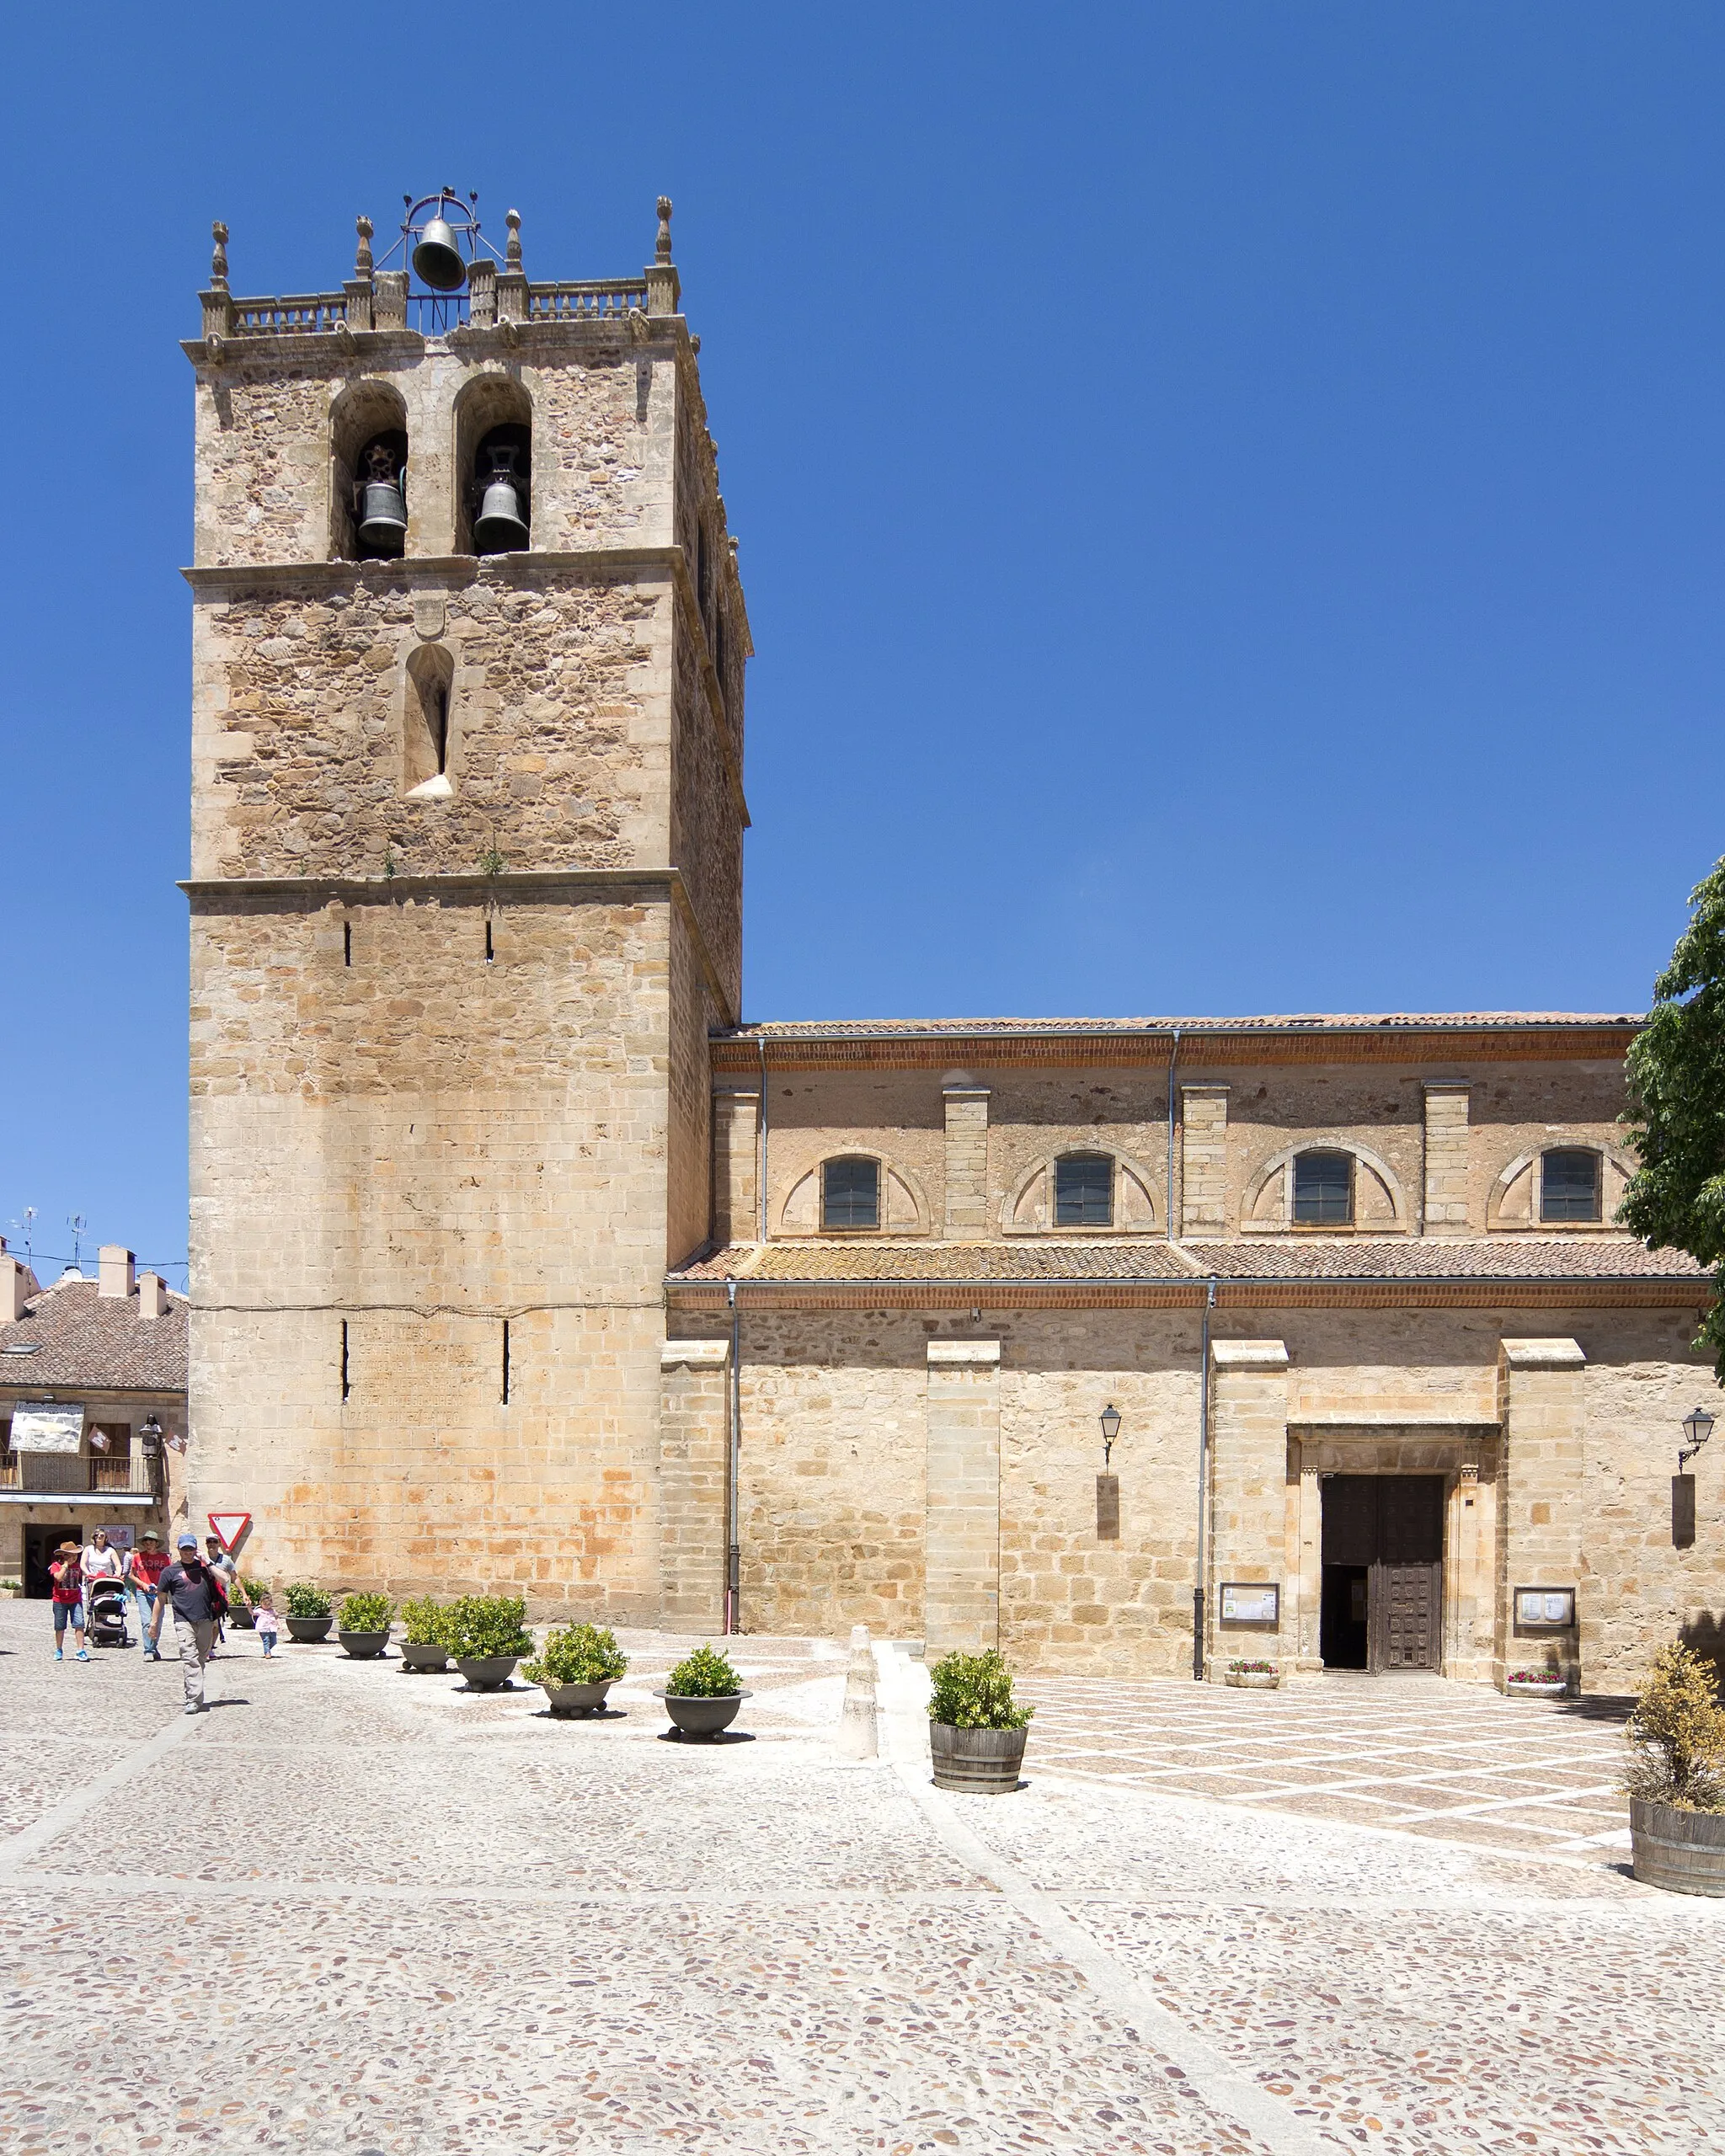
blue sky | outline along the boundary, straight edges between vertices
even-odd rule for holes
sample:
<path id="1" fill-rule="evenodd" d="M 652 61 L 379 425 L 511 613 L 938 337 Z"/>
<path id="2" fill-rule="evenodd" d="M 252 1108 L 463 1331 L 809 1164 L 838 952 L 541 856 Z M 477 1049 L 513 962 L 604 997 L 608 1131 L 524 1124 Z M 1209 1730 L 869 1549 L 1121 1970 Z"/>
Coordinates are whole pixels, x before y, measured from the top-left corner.
<path id="1" fill-rule="evenodd" d="M 651 253 L 654 196 L 667 192 L 760 653 L 750 673 L 745 1005 L 750 1017 L 1642 1006 L 1696 882 L 1725 846 L 1721 611 L 1725 16 L 1716 6 L 1211 4 L 1175 7 L 538 8 L 434 18 L 362 4 L 276 10 L 36 10 L 13 31 L 7 407 L 24 419 L 0 532 L 9 662 L 0 702 L 10 924 L 0 1137 L 0 1230 L 34 1204 L 38 1253 L 69 1251 L 68 1214 L 163 1262 L 183 1258 L 188 621 L 190 369 L 211 216 L 227 219 L 237 292 L 328 290 L 347 271 L 356 211 L 387 227 L 404 190 L 477 186 L 490 227 L 520 207 L 530 275 L 583 277 L 635 269 Z"/>

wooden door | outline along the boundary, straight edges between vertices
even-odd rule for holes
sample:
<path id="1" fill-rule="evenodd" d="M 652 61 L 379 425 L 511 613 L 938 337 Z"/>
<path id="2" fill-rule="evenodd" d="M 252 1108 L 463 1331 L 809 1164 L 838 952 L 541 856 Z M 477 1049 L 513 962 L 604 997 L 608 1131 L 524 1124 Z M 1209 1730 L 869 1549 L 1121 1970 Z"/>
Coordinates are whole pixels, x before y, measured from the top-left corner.
<path id="1" fill-rule="evenodd" d="M 1441 1660 L 1444 1481 L 1439 1476 L 1385 1476 L 1378 1479 L 1376 1553 L 1370 1572 L 1370 1667 L 1374 1669 L 1439 1669 Z"/>

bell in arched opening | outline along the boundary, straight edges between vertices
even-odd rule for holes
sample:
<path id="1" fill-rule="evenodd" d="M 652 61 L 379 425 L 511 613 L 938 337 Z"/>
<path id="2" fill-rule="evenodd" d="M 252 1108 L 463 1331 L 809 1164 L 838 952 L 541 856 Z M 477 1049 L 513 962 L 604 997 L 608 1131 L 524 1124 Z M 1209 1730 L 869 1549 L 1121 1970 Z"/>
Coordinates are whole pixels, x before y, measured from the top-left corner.
<path id="1" fill-rule="evenodd" d="M 530 545 L 531 486 L 529 430 L 521 424 L 507 424 L 493 428 L 481 440 L 476 459 L 473 486 L 474 550 L 482 554 L 521 551 Z"/>
<path id="2" fill-rule="evenodd" d="M 399 558 L 404 552 L 407 528 L 405 497 L 406 436 L 397 430 L 373 437 L 360 452 L 353 490 L 355 535 L 361 558 Z"/>

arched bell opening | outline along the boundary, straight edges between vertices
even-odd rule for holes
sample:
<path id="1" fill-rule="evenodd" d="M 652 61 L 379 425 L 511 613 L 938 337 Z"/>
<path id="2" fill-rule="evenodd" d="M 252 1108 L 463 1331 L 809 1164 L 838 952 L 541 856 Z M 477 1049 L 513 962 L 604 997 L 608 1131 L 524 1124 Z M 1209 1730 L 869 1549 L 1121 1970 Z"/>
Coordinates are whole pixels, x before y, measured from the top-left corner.
<path id="1" fill-rule="evenodd" d="M 331 558 L 352 560 L 399 558 L 405 552 L 407 535 L 406 473 L 409 450 L 405 403 L 398 393 L 383 383 L 367 382 L 350 385 L 335 401 L 331 419 Z"/>
<path id="2" fill-rule="evenodd" d="M 531 430 L 524 424 L 508 423 L 489 429 L 478 445 L 470 490 L 473 552 L 482 555 L 526 550 L 530 543 L 531 496 Z"/>
<path id="3" fill-rule="evenodd" d="M 524 551 L 531 545 L 532 407 L 526 392 L 512 376 L 487 375 L 470 382 L 457 401 L 456 470 L 461 477 L 457 552 L 482 555 Z"/>
<path id="4" fill-rule="evenodd" d="M 417 645 L 407 660 L 403 719 L 403 792 L 425 798 L 441 798 L 452 791 L 448 774 L 454 743 L 454 663 L 451 653 L 441 643 Z"/>

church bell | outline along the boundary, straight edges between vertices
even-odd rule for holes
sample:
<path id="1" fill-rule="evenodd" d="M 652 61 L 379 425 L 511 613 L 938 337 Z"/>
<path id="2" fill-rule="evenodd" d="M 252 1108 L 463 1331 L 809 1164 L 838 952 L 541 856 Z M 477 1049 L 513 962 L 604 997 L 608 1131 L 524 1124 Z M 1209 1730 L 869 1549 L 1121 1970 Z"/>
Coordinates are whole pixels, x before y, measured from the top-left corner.
<path id="1" fill-rule="evenodd" d="M 355 486 L 356 536 L 361 546 L 379 555 L 394 558 L 403 555 L 407 530 L 407 518 L 404 497 L 404 470 L 382 444 L 373 444 L 366 453 L 366 470 Z"/>
<path id="2" fill-rule="evenodd" d="M 423 282 L 435 291 L 451 292 L 459 290 L 466 281 L 466 265 L 457 247 L 454 230 L 441 215 L 429 220 L 412 254 L 412 266 Z"/>
<path id="3" fill-rule="evenodd" d="M 521 477 L 515 469 L 516 450 L 513 444 L 492 444 L 486 451 L 492 469 L 484 478 L 482 501 L 473 529 L 474 543 L 478 552 L 505 552 L 526 549 L 529 542 L 529 530 L 522 511 Z"/>

